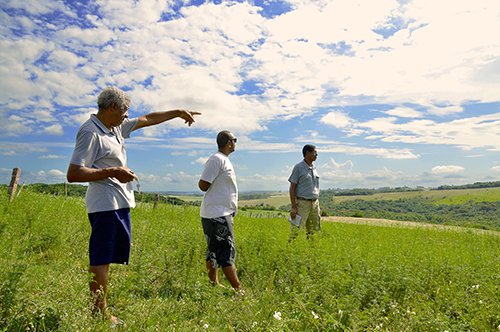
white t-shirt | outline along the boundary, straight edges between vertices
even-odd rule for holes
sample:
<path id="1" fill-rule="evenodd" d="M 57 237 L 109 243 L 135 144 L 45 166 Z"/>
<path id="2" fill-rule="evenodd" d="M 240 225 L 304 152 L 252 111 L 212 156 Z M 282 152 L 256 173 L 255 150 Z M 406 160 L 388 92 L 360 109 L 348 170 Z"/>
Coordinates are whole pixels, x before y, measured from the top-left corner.
<path id="1" fill-rule="evenodd" d="M 127 166 L 126 153 L 124 139 L 128 137 L 137 124 L 138 119 L 125 119 L 121 125 L 110 130 L 104 126 L 94 114 L 80 128 L 77 134 L 75 148 L 70 163 L 79 166 L 90 168 L 100 169 L 110 167 Z M 132 182 L 122 183 L 117 178 L 107 178 L 99 181 L 90 182 L 86 194 L 86 207 L 88 213 L 116 210 L 123 208 L 131 208 L 135 207 L 135 203 Z"/>
<path id="2" fill-rule="evenodd" d="M 235 173 L 232 164 L 227 156 L 221 152 L 217 152 L 209 158 L 205 164 L 203 172 L 201 176 L 201 180 L 211 183 L 210 187 L 205 193 L 201 204 L 200 215 L 203 218 L 214 218 L 226 216 L 237 212 L 238 192 Z"/>

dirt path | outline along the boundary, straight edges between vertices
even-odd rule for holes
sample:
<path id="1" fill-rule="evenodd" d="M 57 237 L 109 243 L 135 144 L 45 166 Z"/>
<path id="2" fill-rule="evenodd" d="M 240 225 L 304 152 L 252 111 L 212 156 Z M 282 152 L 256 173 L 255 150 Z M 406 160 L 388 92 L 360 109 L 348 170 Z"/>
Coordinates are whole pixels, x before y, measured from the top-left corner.
<path id="1" fill-rule="evenodd" d="M 469 228 L 457 226 L 444 225 L 425 223 L 421 222 L 399 221 L 385 219 L 365 218 L 346 217 L 332 216 L 327 217 L 322 217 L 322 221 L 338 222 L 355 224 L 366 225 L 372 225 L 389 227 L 420 228 L 431 228 L 447 230 L 466 231 L 471 231 L 479 233 L 492 233 L 500 235 L 500 232 L 493 231 L 473 228 Z"/>

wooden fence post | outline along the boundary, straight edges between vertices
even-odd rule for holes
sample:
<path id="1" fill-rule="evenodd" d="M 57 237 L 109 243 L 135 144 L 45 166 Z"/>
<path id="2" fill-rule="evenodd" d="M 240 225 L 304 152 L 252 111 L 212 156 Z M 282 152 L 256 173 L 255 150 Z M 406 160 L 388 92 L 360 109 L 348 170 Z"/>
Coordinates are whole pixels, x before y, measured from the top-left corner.
<path id="1" fill-rule="evenodd" d="M 154 203 L 154 207 L 155 209 L 159 200 L 159 196 L 161 196 L 157 193 L 155 196 Z"/>
<path id="2" fill-rule="evenodd" d="M 19 168 L 14 168 L 12 174 L 11 182 L 10 183 L 8 193 L 10 197 L 10 202 L 12 202 L 14 198 L 15 193 L 17 189 L 17 186 L 19 179 L 21 171 L 21 169 Z"/>

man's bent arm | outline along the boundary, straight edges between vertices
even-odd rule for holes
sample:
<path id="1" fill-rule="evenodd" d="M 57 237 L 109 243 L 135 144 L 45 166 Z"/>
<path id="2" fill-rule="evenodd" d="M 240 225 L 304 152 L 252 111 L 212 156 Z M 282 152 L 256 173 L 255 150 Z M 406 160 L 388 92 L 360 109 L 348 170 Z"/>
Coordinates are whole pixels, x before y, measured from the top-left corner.
<path id="1" fill-rule="evenodd" d="M 112 167 L 100 169 L 89 168 L 72 164 L 69 164 L 67 174 L 67 178 L 68 182 L 90 182 L 102 180 L 108 178 L 113 177 L 117 178 L 120 182 L 125 183 L 129 182 L 133 180 L 135 176 L 133 172 L 126 167 Z"/>
<path id="2" fill-rule="evenodd" d="M 211 183 L 208 182 L 200 179 L 198 184 L 200 189 L 201 190 L 205 192 L 207 191 L 211 184 Z"/>
<path id="3" fill-rule="evenodd" d="M 155 125 L 178 117 L 182 118 L 190 126 L 195 121 L 193 116 L 202 114 L 196 111 L 178 110 L 171 110 L 169 111 L 164 111 L 152 112 L 148 114 L 139 117 L 138 122 L 134 130 L 144 127 Z"/>

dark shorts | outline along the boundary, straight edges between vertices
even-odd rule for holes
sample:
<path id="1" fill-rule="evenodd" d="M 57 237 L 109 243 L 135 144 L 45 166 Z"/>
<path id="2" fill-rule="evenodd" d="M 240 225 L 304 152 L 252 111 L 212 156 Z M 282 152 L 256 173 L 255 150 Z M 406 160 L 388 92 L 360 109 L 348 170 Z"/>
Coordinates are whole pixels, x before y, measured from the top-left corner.
<path id="1" fill-rule="evenodd" d="M 88 214 L 90 223 L 92 227 L 92 231 L 89 243 L 89 248 L 90 266 L 106 265 L 112 263 L 125 264 L 129 263 L 131 243 L 131 220 L 129 207 L 117 210 L 92 213 Z"/>
<path id="2" fill-rule="evenodd" d="M 233 216 L 228 216 L 210 219 L 206 218 L 202 218 L 202 223 L 203 229 L 207 243 L 206 261 L 210 261 L 213 268 L 221 268 L 235 265 L 235 258 L 236 254 L 234 237 Z"/>

